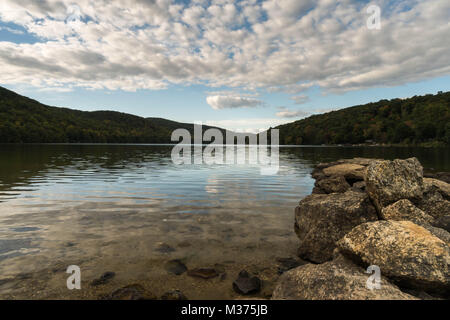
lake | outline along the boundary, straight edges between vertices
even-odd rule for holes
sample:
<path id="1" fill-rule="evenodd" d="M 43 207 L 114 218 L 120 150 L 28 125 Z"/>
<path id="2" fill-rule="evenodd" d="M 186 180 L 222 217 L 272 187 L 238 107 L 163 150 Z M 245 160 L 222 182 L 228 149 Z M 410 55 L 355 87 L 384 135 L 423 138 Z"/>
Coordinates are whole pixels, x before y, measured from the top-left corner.
<path id="1" fill-rule="evenodd" d="M 450 171 L 450 149 L 375 147 L 328 147 L 306 146 L 280 148 L 280 168 L 277 175 L 269 176 L 261 175 L 259 168 L 251 165 L 174 165 L 171 160 L 172 146 L 164 145 L 0 145 L 0 298 L 51 299 L 95 299 L 118 288 L 137 282 L 159 297 L 168 290 L 179 289 L 190 299 L 232 299 L 238 296 L 232 289 L 232 282 L 243 268 L 264 280 L 264 289 L 269 291 L 277 275 L 278 259 L 295 257 L 298 244 L 293 228 L 294 208 L 300 200 L 312 191 L 314 180 L 309 176 L 315 164 L 345 158 L 362 157 L 392 159 L 416 156 L 427 170 Z M 207 280 L 191 277 L 186 274 L 176 275 L 167 271 L 167 262 L 179 258 L 188 268 L 213 267 L 221 270 L 222 276 Z M 71 264 L 81 268 L 82 290 L 68 290 L 66 286 L 66 269 Z M 92 286 L 90 282 L 107 271 L 114 272 L 116 276 L 102 286 Z"/>

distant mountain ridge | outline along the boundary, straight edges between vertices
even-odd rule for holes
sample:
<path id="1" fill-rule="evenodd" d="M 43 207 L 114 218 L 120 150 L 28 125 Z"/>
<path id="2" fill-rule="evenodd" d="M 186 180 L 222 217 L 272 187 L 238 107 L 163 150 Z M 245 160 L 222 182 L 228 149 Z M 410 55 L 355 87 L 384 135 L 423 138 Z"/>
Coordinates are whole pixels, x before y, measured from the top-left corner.
<path id="1" fill-rule="evenodd" d="M 181 123 L 160 118 L 146 118 L 124 113 L 112 111 L 95 111 L 89 112 L 48 106 L 4 88 L 0 87 L 0 143 L 173 143 L 170 136 L 174 130 L 181 128 L 193 133 L 194 124 Z M 203 126 L 203 131 L 214 127 Z"/>
<path id="2" fill-rule="evenodd" d="M 276 127 L 280 132 L 280 144 L 290 145 L 353 144 L 369 143 L 443 146 L 450 146 L 450 92 L 441 92 L 435 95 L 417 96 L 405 99 L 382 100 L 378 102 L 355 106 L 310 117 Z M 112 111 L 95 111 L 91 112 L 48 106 L 4 88 L 0 86 L 0 143 L 173 143 L 170 136 L 174 130 L 181 128 L 188 130 L 193 135 L 194 124 L 181 123 L 160 118 L 145 118 L 134 115 Z M 215 127 L 203 126 L 203 131 Z M 225 130 L 219 128 L 222 132 L 225 138 Z"/>
<path id="3" fill-rule="evenodd" d="M 359 144 L 368 143 L 437 146 L 450 146 L 450 92 L 439 92 L 434 95 L 415 96 L 411 98 L 403 99 L 381 100 L 377 102 L 355 106 L 310 117 L 276 127 L 280 132 L 280 144 L 292 145 L 351 144 Z"/>

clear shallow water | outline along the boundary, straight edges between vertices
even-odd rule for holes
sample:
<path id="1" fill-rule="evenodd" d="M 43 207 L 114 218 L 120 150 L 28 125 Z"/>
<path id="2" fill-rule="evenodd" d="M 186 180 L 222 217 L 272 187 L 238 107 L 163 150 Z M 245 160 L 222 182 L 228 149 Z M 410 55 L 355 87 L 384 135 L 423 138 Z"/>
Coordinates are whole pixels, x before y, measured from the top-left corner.
<path id="1" fill-rule="evenodd" d="M 439 171 L 450 171 L 450 149 L 438 149 L 359 147 L 292 147 L 280 148 L 280 170 L 276 176 L 262 176 L 258 167 L 247 165 L 199 165 L 177 166 L 171 163 L 171 146 L 129 145 L 0 145 L 0 298 L 95 298 L 118 287 L 137 282 L 159 295 L 170 289 L 181 289 L 190 298 L 234 298 L 231 283 L 237 273 L 243 268 L 253 271 L 269 281 L 276 277 L 276 259 L 295 256 L 297 243 L 293 228 L 293 211 L 299 200 L 310 193 L 314 182 L 309 175 L 315 163 L 353 157 L 396 158 L 418 157 L 424 166 Z M 170 259 L 182 259 L 189 268 L 219 265 L 226 269 L 227 279 L 199 280 L 184 275 L 176 276 L 168 273 L 163 265 Z M 82 272 L 83 289 L 75 292 L 67 290 L 65 268 L 72 264 L 80 265 Z M 117 276 L 108 284 L 100 287 L 90 287 L 89 282 L 106 271 L 115 271 Z M 160 252 L 161 245 L 171 246 L 170 252 Z"/>

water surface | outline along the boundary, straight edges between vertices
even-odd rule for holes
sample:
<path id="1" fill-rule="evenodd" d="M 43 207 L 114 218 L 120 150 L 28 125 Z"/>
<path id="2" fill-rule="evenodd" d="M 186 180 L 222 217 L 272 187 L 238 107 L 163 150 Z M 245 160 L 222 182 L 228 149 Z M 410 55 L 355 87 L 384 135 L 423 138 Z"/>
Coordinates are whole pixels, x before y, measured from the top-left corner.
<path id="1" fill-rule="evenodd" d="M 293 211 L 299 200 L 311 192 L 314 182 L 309 175 L 316 163 L 344 158 L 363 157 L 392 159 L 416 156 L 426 168 L 438 171 L 450 171 L 450 149 L 358 147 L 281 147 L 280 152 L 280 169 L 278 175 L 262 176 L 258 167 L 250 165 L 174 165 L 170 157 L 172 146 L 130 145 L 0 145 L 0 297 L 37 299 L 54 298 L 95 298 L 116 288 L 133 283 L 140 283 L 157 295 L 171 289 L 180 289 L 191 299 L 235 298 L 231 284 L 238 272 L 244 268 L 257 274 L 269 284 L 277 278 L 277 258 L 295 257 L 297 244 L 293 228 Z M 189 268 L 221 266 L 227 276 L 210 280 L 196 279 L 183 274 L 178 276 L 168 273 L 163 266 L 171 259 L 181 259 Z M 72 264 L 79 265 L 82 271 L 82 291 L 69 291 L 66 287 L 66 267 Z M 90 286 L 90 281 L 108 270 L 117 274 L 110 283 L 97 287 Z"/>

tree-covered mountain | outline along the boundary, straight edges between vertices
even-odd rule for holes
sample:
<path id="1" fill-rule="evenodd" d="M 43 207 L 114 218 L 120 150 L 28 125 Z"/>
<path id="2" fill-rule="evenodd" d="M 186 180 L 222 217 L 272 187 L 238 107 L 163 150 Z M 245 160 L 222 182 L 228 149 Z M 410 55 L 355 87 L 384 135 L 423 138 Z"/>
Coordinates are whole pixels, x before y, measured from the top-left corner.
<path id="1" fill-rule="evenodd" d="M 280 131 L 280 144 L 298 145 L 375 143 L 422 145 L 450 145 L 450 92 L 440 93 L 433 95 L 417 96 L 406 99 L 381 100 L 379 102 L 356 106 L 313 116 L 277 127 Z M 183 128 L 193 133 L 193 124 L 181 123 L 159 118 L 146 118 L 113 111 L 99 111 L 89 112 L 48 106 L 0 87 L 0 143 L 171 143 L 171 134 L 175 129 Z M 204 126 L 204 131 L 212 127 Z"/>
<path id="2" fill-rule="evenodd" d="M 99 111 L 89 112 L 48 106 L 0 87 L 0 143 L 171 143 L 171 135 L 174 130 L 180 128 L 186 129 L 193 133 L 193 124 L 180 123 L 159 118 L 144 118 L 124 113 L 109 111 Z M 212 127 L 204 126 L 204 130 Z"/>
<path id="3" fill-rule="evenodd" d="M 355 106 L 310 117 L 277 127 L 280 131 L 280 143 L 290 145 L 295 144 L 299 145 L 336 144 L 354 144 L 367 143 L 421 145 L 450 145 L 450 92 L 440 92 L 435 95 L 416 96 L 406 99 L 382 100 L 378 102 Z"/>

